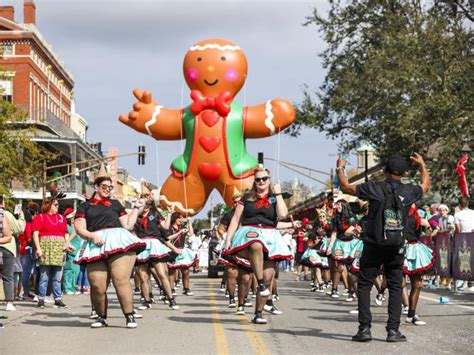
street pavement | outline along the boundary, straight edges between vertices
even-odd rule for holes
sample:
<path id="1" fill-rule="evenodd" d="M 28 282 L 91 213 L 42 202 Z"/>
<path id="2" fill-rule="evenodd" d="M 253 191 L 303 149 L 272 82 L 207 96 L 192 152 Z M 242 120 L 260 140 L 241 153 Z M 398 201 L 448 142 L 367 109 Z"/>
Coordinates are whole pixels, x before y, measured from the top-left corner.
<path id="1" fill-rule="evenodd" d="M 227 309 L 227 299 L 218 291 L 220 279 L 207 279 L 205 273 L 191 275 L 191 287 L 196 295 L 187 297 L 179 294 L 177 300 L 181 310 L 173 311 L 161 302 L 154 304 L 152 309 L 140 312 L 144 315 L 137 329 L 127 329 L 112 287 L 109 290 L 109 328 L 91 329 L 89 297 L 84 295 L 64 296 L 63 300 L 69 307 L 65 309 L 55 309 L 50 305 L 40 311 L 32 302 L 17 302 L 17 311 L 8 313 L 9 319 L 4 322 L 5 328 L 0 330 L 0 354 L 86 354 L 283 354 L 396 353 L 429 354 L 452 353 L 472 353 L 474 346 L 474 294 L 454 295 L 448 291 L 435 291 L 423 289 L 417 313 L 429 324 L 425 326 L 402 324 L 401 331 L 409 338 L 407 343 L 385 343 L 385 324 L 387 316 L 386 302 L 381 308 L 372 303 L 373 319 L 372 333 L 374 340 L 369 343 L 355 343 L 350 341 L 357 329 L 357 316 L 348 314 L 357 304 L 345 302 L 344 296 L 334 301 L 328 295 L 309 292 L 309 282 L 304 281 L 296 282 L 292 273 L 280 273 L 279 288 L 280 301 L 276 304 L 285 314 L 278 316 L 264 314 L 269 322 L 265 325 L 253 325 L 250 321 L 254 308 L 247 308 L 247 316 L 236 316 L 233 309 Z M 441 295 L 449 297 L 449 303 L 445 305 L 438 302 Z M 136 295 L 137 307 L 139 301 Z"/>

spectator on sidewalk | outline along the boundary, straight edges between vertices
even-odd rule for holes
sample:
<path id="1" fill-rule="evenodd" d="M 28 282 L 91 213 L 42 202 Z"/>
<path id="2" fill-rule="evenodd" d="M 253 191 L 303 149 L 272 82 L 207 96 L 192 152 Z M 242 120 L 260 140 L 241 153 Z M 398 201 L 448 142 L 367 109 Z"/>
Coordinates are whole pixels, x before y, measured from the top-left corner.
<path id="1" fill-rule="evenodd" d="M 21 258 L 22 270 L 22 278 L 21 280 L 23 292 L 22 299 L 25 300 L 35 301 L 36 296 L 34 292 L 30 292 L 30 281 L 32 272 L 35 268 L 36 258 L 32 236 L 32 220 L 39 210 L 39 205 L 34 202 L 29 202 L 26 209 L 25 218 L 26 222 L 24 232 L 20 234 L 18 238 L 19 246 L 19 253 Z"/>
<path id="2" fill-rule="evenodd" d="M 0 246 L 8 244 L 13 238 L 12 233 L 9 222 L 4 209 L 0 207 Z M 7 258 L 9 257 L 7 249 L 0 247 L 0 253 L 2 261 L 0 264 L 0 272 L 4 275 L 6 271 L 5 266 L 9 264 L 5 264 L 5 257 Z M 7 294 L 9 291 L 4 290 L 6 300 L 7 298 Z M 3 324 L 0 323 L 0 328 L 3 328 Z M 5 287 L 5 280 L 4 282 L 4 289 Z M 5 250 L 5 255 L 4 253 Z"/>
<path id="3" fill-rule="evenodd" d="M 80 237 L 76 234 L 73 227 L 75 211 L 71 208 L 67 208 L 63 214 L 67 221 L 67 229 L 70 236 L 70 244 L 72 248 L 66 252 L 65 262 L 64 266 L 63 283 L 63 292 L 68 295 L 72 295 L 76 294 L 77 290 L 77 283 L 80 270 L 80 266 L 74 263 L 73 262 L 76 256 L 79 251 L 82 241 Z"/>
<path id="4" fill-rule="evenodd" d="M 38 256 L 40 261 L 40 281 L 37 308 L 44 308 L 45 304 L 45 299 L 49 280 L 52 279 L 52 291 L 54 298 L 54 306 L 57 308 L 64 308 L 68 307 L 62 301 L 61 282 L 63 270 L 65 251 L 71 249 L 69 243 L 69 235 L 67 229 L 66 219 L 62 215 L 58 213 L 59 204 L 57 199 L 49 197 L 42 202 L 41 213 L 36 215 L 33 221 L 33 238 Z"/>
<path id="5" fill-rule="evenodd" d="M 457 233 L 470 233 L 474 232 L 474 210 L 469 208 L 469 197 L 461 196 L 458 201 L 459 205 L 459 212 L 455 212 L 454 218 L 455 228 Z M 470 280 L 467 284 L 470 292 L 474 292 L 474 285 Z M 466 282 L 462 281 L 457 285 L 458 289 L 462 289 Z"/>
<path id="6" fill-rule="evenodd" d="M 7 311 L 15 311 L 15 307 L 13 303 L 14 297 L 14 268 L 17 249 L 15 237 L 22 233 L 23 233 L 26 223 L 24 213 L 20 210 L 18 215 L 18 219 L 11 213 L 5 209 L 4 200 L 3 196 L 0 196 L 0 208 L 4 216 L 3 221 L 8 220 L 12 237 L 4 239 L 4 240 L 0 245 L 0 251 L 2 254 L 3 263 L 2 268 L 2 277 Z"/>
<path id="7" fill-rule="evenodd" d="M 464 196 L 459 198 L 459 207 L 460 211 L 454 214 L 454 221 L 456 232 L 461 233 L 469 233 L 474 232 L 474 210 L 469 208 L 469 198 Z"/>

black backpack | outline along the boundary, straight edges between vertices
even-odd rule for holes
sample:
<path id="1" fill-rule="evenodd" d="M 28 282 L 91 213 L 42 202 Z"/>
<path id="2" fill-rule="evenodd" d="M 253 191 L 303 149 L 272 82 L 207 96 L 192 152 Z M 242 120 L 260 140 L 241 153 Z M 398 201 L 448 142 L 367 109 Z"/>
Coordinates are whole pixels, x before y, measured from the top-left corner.
<path id="1" fill-rule="evenodd" d="M 401 184 L 396 190 L 390 185 L 383 181 L 379 186 L 381 187 L 384 193 L 384 198 L 380 202 L 379 207 L 375 212 L 370 221 L 368 220 L 366 224 L 368 237 L 374 241 L 378 247 L 385 249 L 394 249 L 402 247 L 405 240 L 404 231 L 406 224 L 406 216 L 404 211 L 404 207 L 400 198 L 400 191 L 398 191 L 404 187 Z"/>

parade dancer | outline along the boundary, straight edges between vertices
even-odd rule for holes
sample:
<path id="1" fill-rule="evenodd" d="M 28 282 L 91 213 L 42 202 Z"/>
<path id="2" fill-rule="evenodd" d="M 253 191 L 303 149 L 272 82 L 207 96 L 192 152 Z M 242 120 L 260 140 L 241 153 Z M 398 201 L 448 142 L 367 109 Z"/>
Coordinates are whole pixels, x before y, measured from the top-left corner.
<path id="1" fill-rule="evenodd" d="M 331 298 L 339 298 L 338 285 L 342 275 L 342 280 L 346 289 L 350 289 L 347 278 L 347 271 L 345 263 L 350 257 L 350 252 L 358 241 L 359 240 L 354 239 L 354 233 L 356 233 L 356 226 L 355 219 L 350 209 L 348 202 L 344 200 L 338 200 L 335 205 L 334 228 L 327 251 L 327 255 L 330 255 L 333 260 L 333 282 L 331 294 Z"/>
<path id="2" fill-rule="evenodd" d="M 136 263 L 141 283 L 141 289 L 144 299 L 143 304 L 137 308 L 143 310 L 151 308 L 152 302 L 150 284 L 151 286 L 150 273 L 152 269 L 155 272 L 166 295 L 169 302 L 169 308 L 176 310 L 179 308 L 172 294 L 170 283 L 168 277 L 168 272 L 167 263 L 172 250 L 162 243 L 161 239 L 165 238 L 163 229 L 160 225 L 165 220 L 159 212 L 150 194 L 146 194 L 141 197 L 146 199 L 146 204 L 135 225 L 134 232 L 140 239 L 146 242 L 146 249 L 137 255 Z"/>
<path id="3" fill-rule="evenodd" d="M 173 295 L 177 294 L 174 289 L 176 281 L 177 272 L 181 270 L 183 285 L 183 294 L 187 296 L 194 296 L 193 292 L 190 290 L 189 269 L 191 267 L 197 263 L 197 257 L 186 244 L 186 238 L 188 234 L 188 227 L 191 234 L 192 232 L 192 226 L 189 219 L 185 219 L 177 212 L 172 214 L 170 222 L 170 228 L 169 232 L 175 235 L 167 238 L 175 248 L 179 249 L 180 253 L 173 252 L 170 256 L 170 259 L 168 263 L 169 275 L 170 284 L 171 284 Z"/>
<path id="4" fill-rule="evenodd" d="M 408 300 L 408 313 L 406 319 L 406 323 L 411 323 L 415 325 L 426 325 L 426 322 L 422 321 L 416 313 L 416 308 L 420 294 L 422 285 L 422 275 L 433 267 L 435 260 L 435 255 L 434 251 L 419 241 L 422 227 L 422 222 L 415 204 L 412 205 L 408 213 L 408 227 L 405 232 L 406 239 L 405 252 L 405 257 L 403 269 L 404 274 L 410 278 L 411 288 Z M 403 280 L 403 287 L 406 288 L 406 278 L 404 275 Z"/>
<path id="5" fill-rule="evenodd" d="M 101 176 L 94 181 L 95 192 L 92 198 L 79 206 L 76 213 L 74 226 L 78 235 L 85 239 L 75 261 L 79 264 L 87 264 L 88 275 L 91 286 L 91 297 L 93 308 L 98 316 L 91 325 L 92 329 L 107 326 L 107 311 L 108 303 L 106 294 L 110 278 L 114 286 L 122 311 L 125 316 L 127 328 L 136 328 L 137 324 L 135 319 L 133 307 L 133 292 L 129 279 L 136 260 L 136 254 L 140 252 L 146 247 L 146 243 L 129 232 L 135 224 L 139 212 L 144 206 L 144 201 L 138 201 L 129 216 L 119 201 L 110 198 L 113 187 L 111 177 Z"/>
<path id="6" fill-rule="evenodd" d="M 329 245 L 330 236 L 332 228 L 330 223 L 328 222 L 327 213 L 323 208 L 317 211 L 318 218 L 317 221 L 313 227 L 313 233 L 316 237 L 315 244 L 315 249 L 320 258 L 320 265 L 315 268 L 316 279 L 318 280 L 318 284 L 315 284 L 312 290 L 313 292 L 324 293 L 324 290 L 328 285 L 331 278 L 329 261 L 327 255 L 327 249 Z"/>
<path id="7" fill-rule="evenodd" d="M 254 181 L 251 191 L 243 196 L 236 209 L 227 232 L 227 237 L 225 249 L 229 255 L 237 255 L 249 261 L 257 279 L 258 295 L 255 310 L 255 316 L 251 322 L 258 324 L 267 324 L 267 320 L 263 318 L 262 313 L 267 297 L 271 295 L 272 284 L 275 268 L 275 262 L 291 258 L 290 252 L 276 228 L 285 228 L 294 227 L 293 223 L 278 222 L 279 219 L 286 218 L 288 210 L 281 194 L 280 184 L 276 183 L 271 189 L 270 171 L 260 166 L 254 170 Z"/>
<path id="8" fill-rule="evenodd" d="M 222 252 L 225 245 L 226 236 L 226 232 L 231 220 L 236 206 L 240 200 L 241 196 L 240 194 L 235 194 L 233 197 L 234 208 L 223 215 L 221 219 L 218 227 L 217 232 L 221 240 L 220 249 L 218 252 L 219 254 L 218 263 L 225 266 L 223 279 L 221 285 L 224 284 L 225 286 L 225 290 L 229 297 L 229 303 L 228 307 L 233 308 L 237 307 L 235 300 L 235 292 L 239 276 L 239 272 L 236 266 L 230 259 L 225 257 Z"/>
<path id="9" fill-rule="evenodd" d="M 317 252 L 316 247 L 322 242 L 322 236 L 312 233 L 309 237 L 307 243 L 308 247 L 304 253 L 301 258 L 301 264 L 306 267 L 310 268 L 311 271 L 312 281 L 311 287 L 313 292 L 318 291 L 318 285 L 323 284 L 322 278 L 321 271 L 322 262 L 321 257 Z"/>

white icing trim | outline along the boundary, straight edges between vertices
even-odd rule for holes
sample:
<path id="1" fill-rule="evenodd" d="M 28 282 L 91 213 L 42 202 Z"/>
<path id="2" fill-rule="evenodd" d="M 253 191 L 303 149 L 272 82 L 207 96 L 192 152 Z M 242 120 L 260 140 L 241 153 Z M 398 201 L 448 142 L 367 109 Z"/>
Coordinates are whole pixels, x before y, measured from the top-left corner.
<path id="1" fill-rule="evenodd" d="M 157 105 L 154 110 L 152 117 L 146 124 L 145 122 L 145 128 L 147 131 L 149 136 L 152 136 L 152 133 L 149 127 L 157 122 L 157 117 L 161 112 L 161 108 L 163 108 L 163 106 Z"/>
<path id="2" fill-rule="evenodd" d="M 271 135 L 275 134 L 275 127 L 273 123 L 274 114 L 273 114 L 271 110 L 272 110 L 271 100 L 270 100 L 266 102 L 265 112 L 266 116 L 266 118 L 264 122 L 267 127 L 269 128 Z"/>
<path id="3" fill-rule="evenodd" d="M 193 46 L 188 50 L 191 51 L 202 51 L 208 49 L 230 50 L 240 50 L 242 49 L 238 46 L 226 45 L 222 46 L 218 44 L 207 44 L 203 46 L 197 45 Z"/>
<path id="4" fill-rule="evenodd" d="M 189 213 L 194 214 L 196 210 L 192 209 L 187 209 L 179 202 L 171 202 L 167 199 L 165 195 L 160 195 L 160 201 L 164 201 L 168 206 L 176 207 L 176 206 L 182 211 L 186 213 Z"/>

